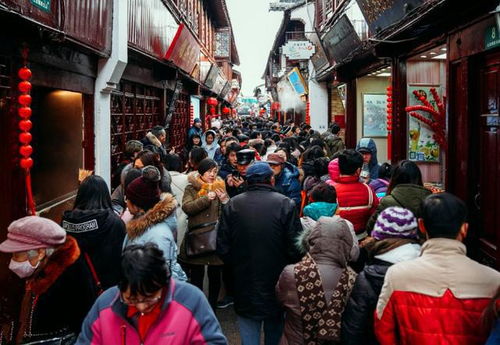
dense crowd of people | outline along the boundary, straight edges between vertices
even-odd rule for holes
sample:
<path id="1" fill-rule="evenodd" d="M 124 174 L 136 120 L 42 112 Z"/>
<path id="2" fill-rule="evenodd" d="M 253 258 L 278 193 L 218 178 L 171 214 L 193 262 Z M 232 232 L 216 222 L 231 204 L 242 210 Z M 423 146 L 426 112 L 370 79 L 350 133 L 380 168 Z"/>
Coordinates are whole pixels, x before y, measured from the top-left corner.
<path id="1" fill-rule="evenodd" d="M 16 220 L 8 228 L 8 239 L 0 244 L 0 251 L 13 255 L 8 268 L 26 282 L 24 296 L 17 301 L 20 314 L 1 324 L 0 344 L 228 344 L 217 319 L 218 310 L 234 304 L 242 345 L 260 345 L 262 331 L 267 345 L 372 344 L 500 344 L 500 273 L 467 258 L 464 242 L 468 231 L 467 210 L 463 202 L 450 193 L 434 194 L 424 186 L 419 166 L 411 160 L 379 164 L 375 140 L 363 137 L 355 148 L 346 148 L 335 123 L 323 134 L 306 124 L 278 123 L 259 118 L 247 121 L 233 120 L 221 122 L 221 127 L 203 131 L 200 119 L 196 119 L 187 134 L 186 145 L 178 152 L 168 149 L 166 129 L 155 126 L 142 141 L 128 141 L 122 162 L 113 172 L 110 188 L 100 176 L 90 176 L 81 182 L 73 209 L 63 213 L 61 225 L 43 217 L 29 216 Z"/>

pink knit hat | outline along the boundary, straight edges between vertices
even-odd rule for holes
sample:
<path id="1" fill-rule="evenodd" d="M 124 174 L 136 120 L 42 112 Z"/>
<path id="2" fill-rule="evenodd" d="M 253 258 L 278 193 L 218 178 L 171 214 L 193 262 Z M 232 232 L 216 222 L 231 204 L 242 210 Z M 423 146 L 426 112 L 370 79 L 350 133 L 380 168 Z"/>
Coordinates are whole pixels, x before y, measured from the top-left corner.
<path id="1" fill-rule="evenodd" d="M 57 246 L 65 242 L 66 238 L 66 233 L 63 228 L 53 221 L 49 219 L 37 216 L 28 216 L 19 219 L 11 223 L 8 228 L 7 239 L 0 244 L 0 252 L 10 253 L 27 251 L 37 249 Z"/>

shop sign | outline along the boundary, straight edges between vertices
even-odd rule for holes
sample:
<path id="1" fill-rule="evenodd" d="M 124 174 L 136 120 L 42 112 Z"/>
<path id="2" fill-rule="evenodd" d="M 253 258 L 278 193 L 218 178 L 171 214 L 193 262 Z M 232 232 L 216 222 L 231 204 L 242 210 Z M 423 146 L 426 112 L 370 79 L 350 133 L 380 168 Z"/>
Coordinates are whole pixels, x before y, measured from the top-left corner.
<path id="1" fill-rule="evenodd" d="M 315 54 L 311 57 L 311 61 L 313 64 L 315 71 L 319 71 L 329 65 L 329 62 L 320 40 L 317 34 L 315 33 L 311 33 L 308 37 L 312 42 L 315 46 L 315 50 L 316 50 Z"/>
<path id="2" fill-rule="evenodd" d="M 213 64 L 208 61 L 201 61 L 200 64 L 200 81 L 204 82 L 206 79 L 210 71 L 212 65 Z"/>
<path id="3" fill-rule="evenodd" d="M 222 91 L 226 83 L 226 81 L 222 74 L 220 73 L 219 73 L 216 80 L 215 84 L 212 90 L 215 94 L 219 95 Z"/>
<path id="4" fill-rule="evenodd" d="M 234 89 L 240 89 L 239 81 L 237 79 L 233 79 L 231 83 L 231 88 Z"/>
<path id="5" fill-rule="evenodd" d="M 376 33 L 395 23 L 405 17 L 409 12 L 423 4 L 424 0 L 356 0 L 362 12 L 371 32 Z"/>
<path id="6" fill-rule="evenodd" d="M 165 59 L 172 61 L 177 66 L 186 72 L 191 74 L 199 60 L 201 49 L 195 38 L 191 33 L 184 23 L 179 26 L 179 27 L 173 41 L 165 55 Z"/>
<path id="7" fill-rule="evenodd" d="M 295 92 L 299 95 L 303 95 L 307 94 L 307 87 L 303 78 L 298 68 L 294 68 L 293 70 L 288 73 L 287 78 Z"/>
<path id="8" fill-rule="evenodd" d="M 484 43 L 485 41 L 485 50 L 492 49 L 496 47 L 500 46 L 500 37 L 498 29 L 496 25 L 492 25 L 486 29 L 485 34 Z"/>
<path id="9" fill-rule="evenodd" d="M 316 51 L 315 47 L 313 43 L 309 41 L 295 41 L 291 40 L 286 43 L 282 48 L 282 52 L 288 59 L 293 60 L 308 60 L 313 56 Z"/>
<path id="10" fill-rule="evenodd" d="M 204 82 L 207 87 L 207 88 L 212 89 L 214 86 L 216 82 L 218 75 L 219 75 L 219 71 L 218 67 L 214 64 L 213 64 Z"/>
<path id="11" fill-rule="evenodd" d="M 408 115 L 409 119 L 408 129 L 409 151 L 409 159 L 413 161 L 439 162 L 440 150 L 440 145 L 433 139 L 434 131 L 429 126 Z M 430 90 L 431 88 L 435 88 L 442 100 L 442 90 L 440 85 L 413 86 L 409 85 L 407 89 L 408 106 L 421 105 L 421 103 L 415 97 L 413 93 L 416 89 L 420 95 L 425 96 L 431 105 L 437 110 L 438 108 Z M 421 115 L 427 117 L 431 116 L 426 112 L 416 111 Z"/>
<path id="12" fill-rule="evenodd" d="M 231 84 L 230 82 L 226 82 L 226 83 L 221 92 L 220 97 L 224 99 L 225 99 L 231 89 Z"/>
<path id="13" fill-rule="evenodd" d="M 361 41 L 352 24 L 346 15 L 343 15 L 331 28 L 324 37 L 324 47 L 330 59 L 339 63 L 361 45 Z"/>
<path id="14" fill-rule="evenodd" d="M 30 0 L 31 4 L 40 9 L 46 12 L 50 12 L 51 10 L 50 6 L 51 2 L 51 0 Z"/>

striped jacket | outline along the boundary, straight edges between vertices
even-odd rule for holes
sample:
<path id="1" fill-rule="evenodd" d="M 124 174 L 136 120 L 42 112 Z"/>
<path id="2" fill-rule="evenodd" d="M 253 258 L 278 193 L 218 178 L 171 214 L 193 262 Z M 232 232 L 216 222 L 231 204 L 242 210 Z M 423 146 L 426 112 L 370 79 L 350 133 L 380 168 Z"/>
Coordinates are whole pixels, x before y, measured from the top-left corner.
<path id="1" fill-rule="evenodd" d="M 227 341 L 214 314 L 203 293 L 197 288 L 189 284 L 171 279 L 168 294 L 165 299 L 159 319 L 150 328 L 145 338 L 141 339 L 132 319 L 127 317 L 127 306 L 120 301 L 118 288 L 114 287 L 109 289 L 98 298 L 84 321 L 81 332 L 76 343 L 78 345 L 107 345 L 111 344 L 120 345 L 147 345 L 160 344 L 181 345 L 200 345 L 204 344 L 219 345 L 227 345 Z"/>

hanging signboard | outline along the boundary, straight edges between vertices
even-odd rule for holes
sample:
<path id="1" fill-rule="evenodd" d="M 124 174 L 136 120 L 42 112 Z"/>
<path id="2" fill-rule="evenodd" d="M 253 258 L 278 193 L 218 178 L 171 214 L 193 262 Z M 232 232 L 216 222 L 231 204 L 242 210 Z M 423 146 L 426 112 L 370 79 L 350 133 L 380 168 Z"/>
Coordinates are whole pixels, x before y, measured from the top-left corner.
<path id="1" fill-rule="evenodd" d="M 499 46 L 500 46 L 500 37 L 499 32 L 496 25 L 493 25 L 486 28 L 484 38 L 484 44 L 485 50 L 487 50 L 495 48 Z"/>
<path id="2" fill-rule="evenodd" d="M 282 48 L 282 52 L 288 59 L 293 60 L 307 60 L 311 58 L 314 54 L 316 52 L 314 44 L 309 41 L 299 41 L 289 40 Z"/>
<path id="3" fill-rule="evenodd" d="M 49 0 L 30 0 L 31 4 L 42 10 L 46 12 L 50 12 L 51 8 L 51 1 Z"/>
<path id="4" fill-rule="evenodd" d="M 200 64 L 200 81 L 204 82 L 206 80 L 209 73 L 212 65 L 211 62 L 207 61 L 201 61 Z"/>
<path id="5" fill-rule="evenodd" d="M 371 32 L 375 34 L 380 31 L 395 23 L 403 18 L 414 9 L 420 6 L 425 0 L 356 0 L 362 12 Z"/>
<path id="6" fill-rule="evenodd" d="M 361 41 L 352 24 L 346 15 L 343 15 L 331 28 L 324 37 L 324 46 L 327 53 L 331 60 L 331 64 L 334 61 L 339 63 L 361 45 Z"/>
<path id="7" fill-rule="evenodd" d="M 218 95 L 221 93 L 227 81 L 225 79 L 221 73 L 219 72 L 214 86 L 212 89 L 213 92 Z"/>
<path id="8" fill-rule="evenodd" d="M 287 78 L 295 92 L 299 95 L 303 95 L 307 94 L 307 87 L 303 78 L 298 68 L 294 68 L 288 73 Z"/>
<path id="9" fill-rule="evenodd" d="M 216 81 L 219 74 L 219 70 L 217 66 L 214 64 L 213 64 L 204 82 L 207 87 L 207 88 L 212 89 L 214 86 Z"/>
<path id="10" fill-rule="evenodd" d="M 191 74 L 199 60 L 201 50 L 199 45 L 194 36 L 190 32 L 183 22 L 179 27 L 173 41 L 165 55 L 165 59 L 172 61 L 177 66 L 186 72 Z"/>
<path id="11" fill-rule="evenodd" d="M 317 34 L 316 33 L 312 33 L 308 35 L 308 37 L 312 42 L 315 46 L 315 54 L 311 57 L 311 61 L 313 64 L 315 70 L 318 71 L 329 66 L 329 62 L 320 40 Z"/>
<path id="12" fill-rule="evenodd" d="M 415 161 L 439 162 L 440 150 L 439 144 L 433 139 L 434 131 L 429 126 L 416 119 L 409 115 L 408 125 L 409 159 Z M 431 94 L 430 89 L 435 88 L 442 99 L 442 91 L 440 85 L 420 85 L 416 86 L 408 85 L 407 91 L 408 99 L 408 106 L 421 105 L 421 103 L 415 97 L 413 93 L 416 90 L 420 96 L 425 96 L 431 105 L 436 109 L 438 109 L 436 103 Z M 420 111 L 416 112 L 424 117 L 429 117 L 428 113 Z"/>
<path id="13" fill-rule="evenodd" d="M 221 92 L 220 97 L 224 99 L 225 99 L 231 89 L 231 84 L 230 82 L 226 82 L 226 83 Z"/>

